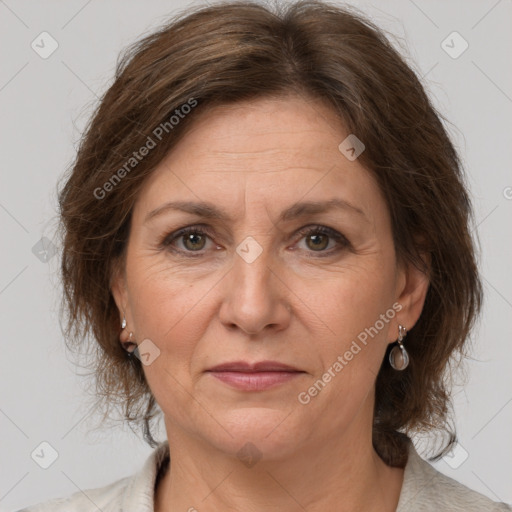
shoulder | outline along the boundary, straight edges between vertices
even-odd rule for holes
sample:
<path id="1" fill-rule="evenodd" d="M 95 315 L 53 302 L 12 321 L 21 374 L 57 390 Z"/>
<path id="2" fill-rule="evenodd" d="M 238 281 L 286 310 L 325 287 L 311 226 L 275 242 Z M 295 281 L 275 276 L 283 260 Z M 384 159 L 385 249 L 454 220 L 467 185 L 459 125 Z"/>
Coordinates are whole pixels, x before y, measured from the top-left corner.
<path id="1" fill-rule="evenodd" d="M 85 512 L 101 510 L 104 512 L 109 512 L 114 511 L 119 512 L 121 504 L 130 480 L 133 477 L 126 477 L 101 488 L 89 489 L 82 491 L 78 491 L 66 497 L 53 499 L 24 508 L 17 512 L 72 512 L 76 511 Z"/>
<path id="2" fill-rule="evenodd" d="M 168 442 L 160 444 L 150 455 L 139 472 L 131 476 L 120 479 L 103 487 L 78 491 L 66 497 L 53 499 L 30 506 L 17 512 L 96 512 L 100 510 L 104 512 L 153 512 L 155 480 L 160 469 L 169 456 Z"/>
<path id="3" fill-rule="evenodd" d="M 455 512 L 512 512 L 512 507 L 504 503 L 497 503 L 440 472 L 419 456 L 412 443 L 410 443 L 409 458 L 405 469 L 402 490 L 396 512 L 442 512 L 446 511 Z"/>

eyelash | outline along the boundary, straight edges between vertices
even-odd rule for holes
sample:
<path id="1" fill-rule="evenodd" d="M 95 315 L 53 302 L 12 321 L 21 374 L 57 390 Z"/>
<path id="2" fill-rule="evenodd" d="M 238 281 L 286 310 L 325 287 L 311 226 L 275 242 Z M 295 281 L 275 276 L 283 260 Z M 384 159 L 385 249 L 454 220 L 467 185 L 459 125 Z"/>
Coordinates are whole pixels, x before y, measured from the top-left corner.
<path id="1" fill-rule="evenodd" d="M 319 225 L 315 225 L 302 228 L 296 234 L 300 236 L 299 240 L 313 234 L 321 234 L 330 237 L 341 246 L 327 251 L 309 251 L 316 255 L 312 257 L 327 257 L 339 252 L 341 250 L 352 246 L 345 236 L 331 228 Z M 204 251 L 188 251 L 174 248 L 171 244 L 176 240 L 186 235 L 193 234 L 198 234 L 202 236 L 206 236 L 211 239 L 212 235 L 208 228 L 198 225 L 185 227 L 167 235 L 163 239 L 160 244 L 161 248 L 165 248 L 169 249 L 174 253 L 191 258 L 203 256 Z"/>

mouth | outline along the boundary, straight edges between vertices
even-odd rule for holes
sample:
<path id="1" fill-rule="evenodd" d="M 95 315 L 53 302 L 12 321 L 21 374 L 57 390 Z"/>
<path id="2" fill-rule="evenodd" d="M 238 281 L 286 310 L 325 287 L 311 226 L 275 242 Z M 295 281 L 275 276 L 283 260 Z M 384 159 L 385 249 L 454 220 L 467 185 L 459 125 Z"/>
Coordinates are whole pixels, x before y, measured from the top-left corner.
<path id="1" fill-rule="evenodd" d="M 225 384 L 237 389 L 247 391 L 260 391 L 275 387 L 290 381 L 306 373 L 294 367 L 275 361 L 263 361 L 255 363 L 250 363 L 242 361 L 221 364 L 207 370 L 208 373 Z"/>

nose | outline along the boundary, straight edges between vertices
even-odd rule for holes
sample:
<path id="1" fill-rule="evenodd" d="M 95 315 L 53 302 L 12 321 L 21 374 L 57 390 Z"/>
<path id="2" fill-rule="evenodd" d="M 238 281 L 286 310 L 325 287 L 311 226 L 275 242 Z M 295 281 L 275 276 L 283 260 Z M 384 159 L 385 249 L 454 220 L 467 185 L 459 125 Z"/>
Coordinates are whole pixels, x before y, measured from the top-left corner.
<path id="1" fill-rule="evenodd" d="M 246 334 L 254 336 L 261 335 L 266 336 L 270 330 L 277 331 L 284 329 L 290 324 L 291 308 L 288 299 L 291 292 L 284 283 L 282 272 L 278 265 L 273 264 L 268 249 L 264 249 L 262 253 L 253 261 L 249 262 L 236 253 L 232 267 L 222 281 L 223 291 L 223 300 L 219 315 L 222 323 L 230 330 L 239 329 Z"/>

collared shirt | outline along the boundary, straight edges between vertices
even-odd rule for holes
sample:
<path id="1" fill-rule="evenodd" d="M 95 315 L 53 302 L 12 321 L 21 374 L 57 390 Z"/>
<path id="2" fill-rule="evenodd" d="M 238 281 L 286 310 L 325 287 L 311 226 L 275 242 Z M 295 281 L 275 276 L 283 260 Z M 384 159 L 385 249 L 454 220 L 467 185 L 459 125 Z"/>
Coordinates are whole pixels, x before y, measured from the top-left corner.
<path id="1" fill-rule="evenodd" d="M 96 512 L 100 510 L 104 512 L 154 512 L 154 503 L 155 485 L 160 471 L 169 461 L 169 447 L 167 441 L 158 446 L 150 455 L 139 472 L 131 476 L 120 479 L 104 487 L 77 492 L 65 498 L 55 499 L 25 508 L 17 512 Z M 408 459 L 404 472 L 404 479 L 396 512 L 512 512 L 512 507 L 504 503 L 497 503 L 441 473 L 419 456 L 412 442 L 409 445 Z M 195 510 L 192 503 L 191 510 Z"/>

